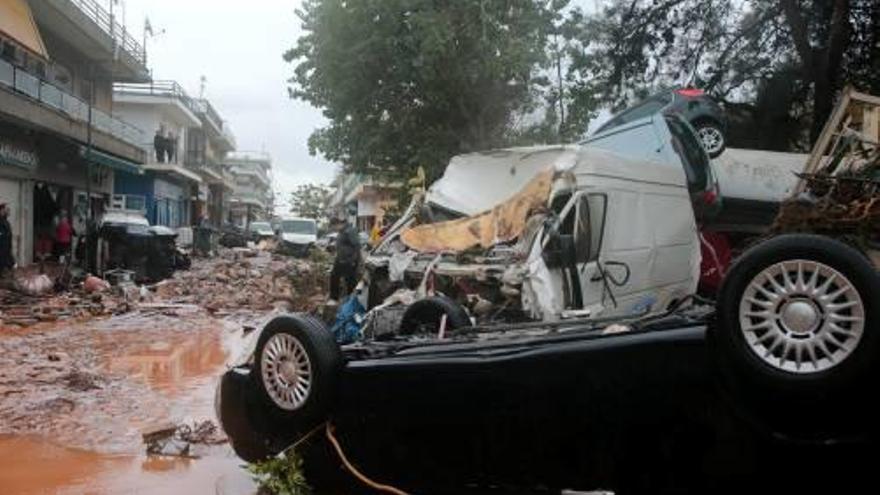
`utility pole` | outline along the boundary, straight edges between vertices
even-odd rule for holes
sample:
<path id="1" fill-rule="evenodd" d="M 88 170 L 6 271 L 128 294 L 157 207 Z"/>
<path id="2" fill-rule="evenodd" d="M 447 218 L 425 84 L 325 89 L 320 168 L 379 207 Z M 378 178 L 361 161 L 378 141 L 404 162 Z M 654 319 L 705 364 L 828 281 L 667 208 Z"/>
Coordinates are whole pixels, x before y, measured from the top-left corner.
<path id="1" fill-rule="evenodd" d="M 91 185 L 92 179 L 93 126 L 92 122 L 95 88 L 95 84 L 94 65 L 90 63 L 88 72 L 89 74 L 89 85 L 87 125 L 87 141 L 85 157 L 86 163 L 86 242 L 84 252 L 85 254 L 86 266 L 89 267 L 91 259 L 90 241 L 93 234 Z M 94 267 L 97 268 L 97 259 Z"/>

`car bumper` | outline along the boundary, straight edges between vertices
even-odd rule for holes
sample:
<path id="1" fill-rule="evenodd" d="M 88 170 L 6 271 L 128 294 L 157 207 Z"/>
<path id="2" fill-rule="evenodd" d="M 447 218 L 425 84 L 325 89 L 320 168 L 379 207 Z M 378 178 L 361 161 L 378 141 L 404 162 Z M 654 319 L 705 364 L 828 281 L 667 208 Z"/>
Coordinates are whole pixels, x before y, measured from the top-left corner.
<path id="1" fill-rule="evenodd" d="M 302 257 L 307 255 L 312 244 L 302 244 L 289 242 L 285 241 L 283 244 L 283 248 L 285 252 L 293 255 L 298 257 Z"/>

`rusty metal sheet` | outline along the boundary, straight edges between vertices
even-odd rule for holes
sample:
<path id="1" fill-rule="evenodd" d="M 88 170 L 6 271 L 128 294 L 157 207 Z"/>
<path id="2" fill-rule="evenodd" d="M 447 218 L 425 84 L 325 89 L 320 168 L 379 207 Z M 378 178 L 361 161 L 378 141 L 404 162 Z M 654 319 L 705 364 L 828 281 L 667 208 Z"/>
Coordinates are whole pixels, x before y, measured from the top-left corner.
<path id="1" fill-rule="evenodd" d="M 488 248 L 496 244 L 513 240 L 521 236 L 530 213 L 546 208 L 554 176 L 554 170 L 548 167 L 526 184 L 521 191 L 486 212 L 469 217 L 443 222 L 415 226 L 402 231 L 401 238 L 404 244 L 411 249 L 421 252 L 461 252 L 477 246 Z"/>

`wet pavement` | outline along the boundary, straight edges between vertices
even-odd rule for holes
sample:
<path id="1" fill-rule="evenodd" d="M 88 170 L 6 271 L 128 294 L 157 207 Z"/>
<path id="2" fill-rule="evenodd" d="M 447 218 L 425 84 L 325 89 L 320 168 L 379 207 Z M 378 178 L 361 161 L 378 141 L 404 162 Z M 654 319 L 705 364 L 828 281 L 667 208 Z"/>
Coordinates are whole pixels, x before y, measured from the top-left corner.
<path id="1" fill-rule="evenodd" d="M 0 366 L 4 371 L 0 383 L 0 486 L 4 493 L 195 493 L 254 494 L 255 487 L 228 444 L 199 448 L 199 459 L 147 456 L 141 433 L 165 425 L 215 419 L 213 407 L 215 384 L 228 359 L 237 354 L 243 342 L 243 322 L 257 326 L 269 316 L 269 312 L 239 312 L 219 319 L 198 308 L 165 309 L 154 311 L 141 311 L 101 319 L 40 325 L 22 329 L 4 329 L 0 334 Z"/>

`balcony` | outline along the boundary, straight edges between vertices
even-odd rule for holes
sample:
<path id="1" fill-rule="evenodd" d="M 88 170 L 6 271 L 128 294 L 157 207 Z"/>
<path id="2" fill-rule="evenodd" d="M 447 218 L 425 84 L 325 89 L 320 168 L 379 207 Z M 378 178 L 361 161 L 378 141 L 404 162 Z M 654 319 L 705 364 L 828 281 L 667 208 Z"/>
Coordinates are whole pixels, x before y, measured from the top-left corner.
<path id="1" fill-rule="evenodd" d="M 235 138 L 227 124 L 223 121 L 219 114 L 210 103 L 208 100 L 204 99 L 194 100 L 198 109 L 197 113 L 202 116 L 205 123 L 206 131 L 218 145 L 217 147 L 226 152 L 234 150 L 236 145 Z"/>
<path id="2" fill-rule="evenodd" d="M 41 31 L 49 31 L 62 42 L 97 61 L 100 67 L 108 74 L 112 74 L 116 80 L 136 82 L 148 81 L 149 73 L 146 64 L 146 50 L 119 22 L 116 14 L 112 14 L 96 0 L 32 0 L 28 2 Z"/>
<path id="3" fill-rule="evenodd" d="M 181 86 L 176 81 L 151 81 L 147 83 L 114 83 L 113 88 L 113 100 L 123 103 L 144 103 L 148 104 L 163 101 L 180 105 L 193 126 L 200 124 L 197 115 L 202 111 L 195 99 L 191 98 Z"/>
<path id="4" fill-rule="evenodd" d="M 234 193 L 230 201 L 232 207 L 241 206 L 247 206 L 256 207 L 262 209 L 266 209 L 266 202 L 265 198 L 255 194 L 242 194 Z"/>
<path id="5" fill-rule="evenodd" d="M 0 60 L 0 94 L 6 91 L 9 98 L 0 108 L 15 117 L 84 142 L 86 140 L 89 117 L 89 107 L 88 103 L 71 94 L 4 60 Z M 145 134 L 141 129 L 109 115 L 93 107 L 91 113 L 92 128 L 126 144 L 121 147 L 102 139 L 98 136 L 93 136 L 96 146 L 102 147 L 113 153 L 141 162 L 143 161 L 142 143 L 147 141 Z M 136 147 L 138 151 L 131 150 L 130 146 Z"/>

